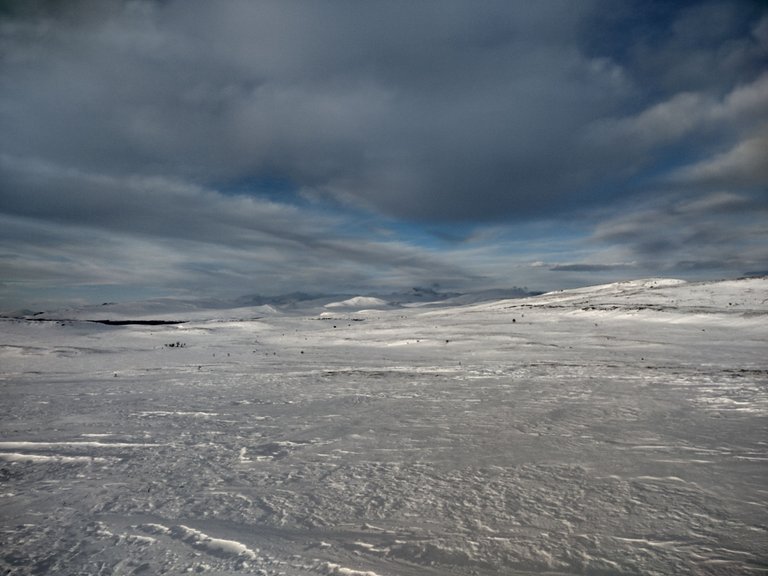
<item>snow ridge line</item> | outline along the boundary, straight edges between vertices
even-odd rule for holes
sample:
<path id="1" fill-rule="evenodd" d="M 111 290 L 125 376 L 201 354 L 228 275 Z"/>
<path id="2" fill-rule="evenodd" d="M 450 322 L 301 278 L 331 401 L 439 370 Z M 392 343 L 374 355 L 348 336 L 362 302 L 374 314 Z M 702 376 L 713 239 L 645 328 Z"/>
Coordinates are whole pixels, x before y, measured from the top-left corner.
<path id="1" fill-rule="evenodd" d="M 138 529 L 151 534 L 163 534 L 182 541 L 192 546 L 217 556 L 233 556 L 255 561 L 258 557 L 257 552 L 238 541 L 211 537 L 203 532 L 184 525 L 175 525 L 169 528 L 161 524 L 141 524 Z"/>
<path id="2" fill-rule="evenodd" d="M 324 572 L 326 574 L 330 576 L 379 576 L 378 573 L 371 571 L 363 571 L 342 567 L 341 565 L 329 562 L 325 562 L 321 568 Z"/>

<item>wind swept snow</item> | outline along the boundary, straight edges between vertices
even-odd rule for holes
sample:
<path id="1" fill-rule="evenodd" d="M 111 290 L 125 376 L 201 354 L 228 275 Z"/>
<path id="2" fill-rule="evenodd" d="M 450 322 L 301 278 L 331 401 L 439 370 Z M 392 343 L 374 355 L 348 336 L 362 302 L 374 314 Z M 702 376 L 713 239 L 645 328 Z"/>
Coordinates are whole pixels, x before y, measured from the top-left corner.
<path id="1" fill-rule="evenodd" d="M 218 574 L 387 576 L 541 574 L 757 574 L 768 568 L 768 440 L 768 278 L 708 283 L 647 279 L 552 293 L 526 298 L 406 308 L 354 299 L 323 309 L 323 304 L 254 318 L 254 308 L 216 310 L 168 303 L 167 316 L 185 323 L 106 325 L 76 321 L 90 313 L 61 312 L 66 321 L 0 320 L 0 379 L 4 415 L 0 423 L 0 569 L 3 574 Z M 113 305 L 125 319 L 142 310 L 163 316 L 161 302 L 142 307 Z"/>

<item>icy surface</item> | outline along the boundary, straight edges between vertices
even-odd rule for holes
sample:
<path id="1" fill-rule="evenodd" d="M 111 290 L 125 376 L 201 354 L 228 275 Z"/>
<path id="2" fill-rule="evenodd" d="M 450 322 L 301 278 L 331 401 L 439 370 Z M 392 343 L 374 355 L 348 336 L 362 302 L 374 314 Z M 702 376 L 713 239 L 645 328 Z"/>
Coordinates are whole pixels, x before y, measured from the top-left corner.
<path id="1" fill-rule="evenodd" d="M 370 576 L 532 574 L 760 574 L 768 568 L 768 279 L 695 284 L 652 279 L 465 306 L 371 310 L 369 302 L 346 303 L 329 316 L 326 308 L 284 314 L 276 310 L 258 319 L 229 310 L 217 317 L 172 311 L 185 324 L 108 326 L 80 321 L 0 320 L 0 380 L 3 414 L 0 426 L 0 572 L 4 574 L 226 574 Z"/>

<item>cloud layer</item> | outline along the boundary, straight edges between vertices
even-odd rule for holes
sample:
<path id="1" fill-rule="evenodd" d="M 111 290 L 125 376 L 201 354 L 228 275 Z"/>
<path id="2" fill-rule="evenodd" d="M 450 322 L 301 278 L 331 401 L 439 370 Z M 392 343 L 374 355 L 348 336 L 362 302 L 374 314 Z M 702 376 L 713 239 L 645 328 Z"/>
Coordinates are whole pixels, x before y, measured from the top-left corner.
<path id="1" fill-rule="evenodd" d="M 497 2 L 348 2 L 83 0 L 70 2 L 10 2 L 0 16 L 0 211 L 6 224 L 2 260 L 9 298 L 18 282 L 60 283 L 122 285 L 127 275 L 162 292 L 189 287 L 217 292 L 217 278 L 235 290 L 252 283 L 268 292 L 311 285 L 323 288 L 432 281 L 458 284 L 504 281 L 491 262 L 531 275 L 530 262 L 555 260 L 548 272 L 607 272 L 603 259 L 612 253 L 625 271 L 627 262 L 643 262 L 641 272 L 768 268 L 761 248 L 766 235 L 756 214 L 765 214 L 768 114 L 768 11 L 758 2 Z M 537 225 L 551 231 L 576 218 L 580 223 L 580 240 L 563 249 L 523 254 L 511 248 L 524 232 L 538 246 Z M 428 242 L 403 234 L 399 224 L 444 232 Z M 88 268 L 82 255 L 95 240 L 105 253 Z M 722 216 L 718 197 L 742 207 Z M 63 277 L 57 256 L 75 265 Z M 146 272 L 157 262 L 154 284 Z"/>

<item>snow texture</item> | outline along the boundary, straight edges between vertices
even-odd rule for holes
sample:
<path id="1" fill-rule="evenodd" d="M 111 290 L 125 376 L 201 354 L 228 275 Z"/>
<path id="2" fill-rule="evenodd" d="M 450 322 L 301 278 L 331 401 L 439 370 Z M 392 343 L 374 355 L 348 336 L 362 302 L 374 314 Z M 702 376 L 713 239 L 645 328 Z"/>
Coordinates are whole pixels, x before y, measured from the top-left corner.
<path id="1" fill-rule="evenodd" d="M 357 296 L 343 301 L 330 303 L 325 305 L 326 308 L 349 308 L 353 309 L 378 308 L 385 308 L 391 306 L 388 302 L 380 298 L 372 297 Z"/>
<path id="2" fill-rule="evenodd" d="M 160 318 L 178 320 L 176 324 L 97 324 L 90 309 L 63 311 L 50 322 L 41 317 L 0 320 L 0 381 L 3 413 L 0 428 L 0 571 L 4 575 L 58 574 L 223 574 L 376 576 L 550 574 L 703 575 L 764 573 L 768 567 L 768 278 L 707 283 L 649 279 L 557 292 L 534 297 L 461 304 L 399 307 L 358 300 L 329 308 L 326 301 L 254 315 L 254 308 L 204 310 L 172 304 L 106 306 L 100 319 Z"/>

